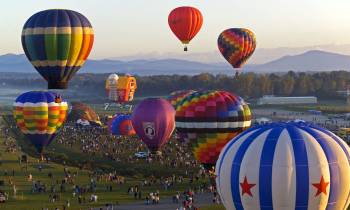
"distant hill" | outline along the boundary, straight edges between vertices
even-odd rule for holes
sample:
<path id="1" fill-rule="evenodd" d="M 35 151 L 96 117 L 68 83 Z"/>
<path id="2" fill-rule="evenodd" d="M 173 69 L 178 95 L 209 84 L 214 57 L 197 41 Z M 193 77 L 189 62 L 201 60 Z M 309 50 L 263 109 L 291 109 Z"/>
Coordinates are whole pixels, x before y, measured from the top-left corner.
<path id="1" fill-rule="evenodd" d="M 102 60 L 88 60 L 79 73 L 108 73 L 112 72 L 129 73 L 136 75 L 168 75 L 175 74 L 192 75 L 206 72 L 214 74 L 232 74 L 232 68 L 226 63 L 204 63 L 192 61 L 177 59 L 143 60 L 136 60 L 126 61 L 107 59 Z M 350 56 L 329 52 L 314 50 L 302 54 L 290 56 L 285 56 L 267 63 L 256 65 L 246 65 L 243 71 L 262 72 L 286 72 L 291 70 L 295 72 L 318 71 L 350 70 Z M 24 55 L 8 54 L 0 56 L 0 72 L 11 72 L 32 73 L 36 72 Z"/>
<path id="2" fill-rule="evenodd" d="M 274 72 L 283 72 L 291 70 L 296 72 L 305 71 L 303 72 L 310 71 L 322 71 L 345 70 L 350 70 L 350 56 L 346 55 L 339 54 L 316 50 L 312 51 L 309 51 L 305 53 L 297 55 L 291 56 L 285 56 L 276 60 L 263 64 L 254 66 L 254 68 L 248 69 L 253 71 Z"/>

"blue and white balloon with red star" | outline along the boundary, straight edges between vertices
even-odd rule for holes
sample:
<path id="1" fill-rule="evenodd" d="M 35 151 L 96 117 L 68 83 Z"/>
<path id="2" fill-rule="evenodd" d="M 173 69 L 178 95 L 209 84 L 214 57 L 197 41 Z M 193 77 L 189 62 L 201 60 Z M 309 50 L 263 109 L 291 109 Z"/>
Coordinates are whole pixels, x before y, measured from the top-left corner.
<path id="1" fill-rule="evenodd" d="M 259 209 L 270 210 L 288 210 L 301 209 L 318 210 L 324 209 L 335 210 L 346 210 L 349 205 L 350 199 L 350 150 L 347 144 L 340 138 L 331 132 L 321 127 L 303 122 L 289 122 L 285 123 L 274 123 L 250 128 L 231 140 L 223 149 L 216 164 L 216 184 L 223 203 L 227 210 L 255 210 Z"/>

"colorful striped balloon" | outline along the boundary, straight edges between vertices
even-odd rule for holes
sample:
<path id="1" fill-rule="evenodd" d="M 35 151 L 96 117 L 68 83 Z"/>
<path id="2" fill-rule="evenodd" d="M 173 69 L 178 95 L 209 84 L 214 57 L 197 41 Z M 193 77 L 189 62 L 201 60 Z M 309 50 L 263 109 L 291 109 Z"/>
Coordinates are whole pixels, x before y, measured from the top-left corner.
<path id="1" fill-rule="evenodd" d="M 131 116 L 132 115 L 128 115 L 120 114 L 115 117 L 111 118 L 114 120 L 111 123 L 111 130 L 110 130 L 112 135 L 124 135 L 128 136 L 131 135 L 135 135 L 136 133 L 132 125 Z"/>
<path id="2" fill-rule="evenodd" d="M 171 104 L 176 109 L 178 105 L 181 101 L 183 99 L 187 96 L 195 92 L 194 90 L 179 90 L 177 91 L 171 92 L 169 96 L 168 95 L 167 99 Z"/>
<path id="3" fill-rule="evenodd" d="M 311 124 L 300 122 L 289 122 L 287 123 L 275 123 L 253 127 L 231 140 L 222 151 L 216 165 L 216 178 L 217 188 L 223 203 L 227 210 L 282 209 L 286 210 L 299 209 L 321 210 L 325 209 L 344 210 L 350 205 L 350 151 L 348 145 L 341 139 L 326 129 Z"/>
<path id="4" fill-rule="evenodd" d="M 53 9 L 39 12 L 30 17 L 25 24 L 22 31 L 22 45 L 26 56 L 43 78 L 48 81 L 48 89 L 63 89 L 67 88 L 68 82 L 82 66 L 87 58 L 92 48 L 94 39 L 94 33 L 91 25 L 88 19 L 80 13 L 70 10 Z"/>
<path id="5" fill-rule="evenodd" d="M 13 114 L 18 127 L 22 132 L 32 143 L 36 147 L 39 152 L 42 152 L 43 148 L 50 144 L 54 138 L 57 132 L 62 126 L 66 118 L 67 114 L 68 106 L 67 102 L 63 102 L 59 96 L 52 92 L 36 91 L 31 91 L 22 94 L 18 96 L 14 104 L 14 110 Z"/>
<path id="6" fill-rule="evenodd" d="M 233 68 L 241 68 L 244 64 L 251 56 L 254 52 L 256 47 L 256 40 L 255 36 L 253 32 L 247 29 L 243 28 L 232 28 L 224 31 L 220 34 L 217 41 L 219 50 L 225 59 L 231 64 Z"/>
<path id="7" fill-rule="evenodd" d="M 214 166 L 222 148 L 226 145 L 226 143 L 251 125 L 251 113 L 249 108 L 242 98 L 238 96 L 225 91 L 198 91 L 184 98 L 180 103 L 176 111 L 176 127 L 179 133 L 184 136 L 185 140 L 190 143 L 195 158 L 204 165 L 208 169 Z"/>

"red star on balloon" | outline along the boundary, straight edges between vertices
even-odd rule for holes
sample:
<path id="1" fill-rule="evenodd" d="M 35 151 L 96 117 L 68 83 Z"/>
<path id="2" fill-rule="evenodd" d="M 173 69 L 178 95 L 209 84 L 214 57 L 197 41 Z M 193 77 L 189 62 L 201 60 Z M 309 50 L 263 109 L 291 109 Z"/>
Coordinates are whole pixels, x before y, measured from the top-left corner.
<path id="1" fill-rule="evenodd" d="M 247 179 L 246 175 L 242 184 L 241 182 L 240 185 L 242 189 L 242 195 L 246 194 L 245 193 L 251 196 L 252 198 L 253 196 L 251 192 L 251 188 L 255 186 L 257 184 L 249 184 L 247 180 Z"/>
<path id="2" fill-rule="evenodd" d="M 315 197 L 321 194 L 321 193 L 325 193 L 323 194 L 327 195 L 327 188 L 329 184 L 329 182 L 325 182 L 325 181 L 322 175 L 321 178 L 320 183 L 315 183 L 311 184 L 316 188 L 317 188 L 317 192 L 315 196 Z"/>

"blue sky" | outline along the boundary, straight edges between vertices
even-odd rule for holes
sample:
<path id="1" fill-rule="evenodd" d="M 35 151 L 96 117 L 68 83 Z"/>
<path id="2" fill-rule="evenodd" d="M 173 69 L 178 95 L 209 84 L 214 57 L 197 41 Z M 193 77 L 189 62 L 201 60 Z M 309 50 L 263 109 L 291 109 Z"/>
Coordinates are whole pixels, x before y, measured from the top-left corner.
<path id="1" fill-rule="evenodd" d="M 329 44 L 350 44 L 350 1 L 346 0 L 228 0 L 193 0 L 189 1 L 171 0 L 2 0 L 1 4 L 0 21 L 1 34 L 0 45 L 0 54 L 11 53 L 23 53 L 20 38 L 22 27 L 27 18 L 36 12 L 44 9 L 57 8 L 73 9 L 82 13 L 89 19 L 95 29 L 95 41 L 93 50 L 91 54 L 91 58 L 101 58 L 114 57 L 153 52 L 174 53 L 181 53 L 182 46 L 169 29 L 167 22 L 168 13 L 177 6 L 190 5 L 200 9 L 204 17 L 204 23 L 202 29 L 190 45 L 190 51 L 197 53 L 217 50 L 216 41 L 218 34 L 226 28 L 237 27 L 247 27 L 256 33 L 259 48 L 296 47 Z"/>

